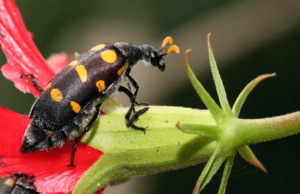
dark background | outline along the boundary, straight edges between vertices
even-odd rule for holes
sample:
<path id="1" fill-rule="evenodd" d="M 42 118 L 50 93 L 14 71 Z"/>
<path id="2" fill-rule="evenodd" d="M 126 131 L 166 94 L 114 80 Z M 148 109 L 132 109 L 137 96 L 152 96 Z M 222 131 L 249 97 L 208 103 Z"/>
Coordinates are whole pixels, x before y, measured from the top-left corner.
<path id="1" fill-rule="evenodd" d="M 138 45 L 146 43 L 159 48 L 163 39 L 168 35 L 173 37 L 175 42 L 181 49 L 180 56 L 173 53 L 166 57 L 167 70 L 162 74 L 153 68 L 140 65 L 134 69 L 133 77 L 137 78 L 140 84 L 139 101 L 147 101 L 151 105 L 158 105 L 181 106 L 205 109 L 204 105 L 195 92 L 188 80 L 183 63 L 183 52 L 190 47 L 194 50 L 188 55 L 190 65 L 203 85 L 213 98 L 217 99 L 214 85 L 209 67 L 206 45 L 206 35 L 211 32 L 211 43 L 227 93 L 230 104 L 232 105 L 242 89 L 253 79 L 262 74 L 277 72 L 277 77 L 269 78 L 258 85 L 249 96 L 241 112 L 240 118 L 260 118 L 280 115 L 300 110 L 299 100 L 300 50 L 300 5 L 298 1 L 289 0 L 283 1 L 209 0 L 200 1 L 152 0 L 86 1 L 57 0 L 45 1 L 19 0 L 17 3 L 27 27 L 34 35 L 34 39 L 43 56 L 47 58 L 54 53 L 65 52 L 73 56 L 75 51 L 81 53 L 100 43 L 113 43 L 119 41 L 129 42 Z M 237 154 L 227 188 L 227 193 L 300 193 L 299 188 L 300 138 L 298 134 L 290 137 L 250 146 L 255 154 L 268 170 L 268 174 L 263 173 L 247 163 Z M 127 183 L 107 189 L 104 193 L 170 193 L 174 194 L 191 193 L 196 182 L 205 164 L 200 164 L 185 169 L 137 178 Z M 5 79 L 1 73 L 0 78 L 0 104 L 10 109 L 27 115 L 35 98 L 30 94 L 24 94 L 15 89 L 12 82 Z M 219 171 L 202 193 L 217 193 L 223 171 Z M 0 64 L 5 64 L 6 60 L 3 54 L 0 54 Z M 123 102 L 122 96 L 116 96 L 126 106 L 127 101 Z"/>

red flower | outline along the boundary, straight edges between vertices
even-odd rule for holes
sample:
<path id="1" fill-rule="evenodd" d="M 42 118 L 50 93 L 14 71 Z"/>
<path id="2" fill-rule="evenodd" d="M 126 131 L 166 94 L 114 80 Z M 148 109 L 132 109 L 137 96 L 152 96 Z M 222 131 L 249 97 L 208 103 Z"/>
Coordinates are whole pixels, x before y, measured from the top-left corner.
<path id="1" fill-rule="evenodd" d="M 1 128 L 0 137 L 0 177 L 4 177 L 17 172 L 34 175 L 36 178 L 35 186 L 39 192 L 48 193 L 71 193 L 77 182 L 88 168 L 97 160 L 103 153 L 84 144 L 79 142 L 75 159 L 76 168 L 69 167 L 71 152 L 74 141 L 69 141 L 61 148 L 56 148 L 46 151 L 24 154 L 20 152 L 23 136 L 29 123 L 29 119 L 27 115 L 21 115 L 0 106 L 0 124 Z M 0 44 L 7 58 L 7 63 L 1 69 L 5 77 L 13 81 L 19 90 L 32 93 L 37 97 L 39 92 L 32 84 L 29 74 L 34 74 L 39 86 L 45 87 L 52 77 L 64 67 L 70 60 L 65 54 L 56 55 L 46 62 L 36 47 L 32 40 L 32 35 L 26 29 L 20 14 L 13 0 L 0 0 Z"/>

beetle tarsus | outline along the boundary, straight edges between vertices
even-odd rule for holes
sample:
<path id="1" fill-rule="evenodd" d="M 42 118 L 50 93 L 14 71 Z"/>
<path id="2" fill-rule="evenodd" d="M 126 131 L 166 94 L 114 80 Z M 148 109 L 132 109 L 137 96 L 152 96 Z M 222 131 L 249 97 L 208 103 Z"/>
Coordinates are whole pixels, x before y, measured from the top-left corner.
<path id="1" fill-rule="evenodd" d="M 147 108 L 144 108 L 134 113 L 134 114 L 128 121 L 126 125 L 128 127 L 132 127 L 137 130 L 141 130 L 144 131 L 144 134 L 147 127 L 139 127 L 135 125 L 134 124 L 135 121 L 138 120 L 139 116 L 140 116 L 149 110 L 149 107 L 145 107 Z"/>

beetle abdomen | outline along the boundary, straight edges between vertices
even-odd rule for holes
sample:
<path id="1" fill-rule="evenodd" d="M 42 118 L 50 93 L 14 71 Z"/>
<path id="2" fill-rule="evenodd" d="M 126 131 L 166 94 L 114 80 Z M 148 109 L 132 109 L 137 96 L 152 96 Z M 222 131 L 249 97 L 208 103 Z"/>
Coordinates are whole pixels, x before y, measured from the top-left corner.
<path id="1" fill-rule="evenodd" d="M 41 129 L 51 131 L 57 131 L 72 121 L 77 115 L 89 102 L 105 93 L 106 89 L 120 77 L 126 68 L 126 60 L 111 46 L 104 44 L 102 49 L 98 50 L 101 46 L 93 47 L 97 49 L 88 51 L 84 53 L 74 61 L 69 64 L 66 68 L 68 70 L 62 70 L 63 74 L 59 74 L 51 80 L 33 107 L 31 113 L 31 122 Z"/>
<path id="2" fill-rule="evenodd" d="M 87 115 L 82 110 L 90 109 L 103 101 L 109 94 L 115 90 L 120 78 L 127 66 L 126 59 L 119 54 L 113 46 L 101 44 L 86 52 L 68 65 L 51 80 L 35 102 L 30 112 L 30 116 L 31 120 L 24 137 L 21 152 L 25 153 L 57 146 L 62 145 L 65 139 L 70 138 L 74 138 L 78 136 L 77 126 L 84 126 Z"/>

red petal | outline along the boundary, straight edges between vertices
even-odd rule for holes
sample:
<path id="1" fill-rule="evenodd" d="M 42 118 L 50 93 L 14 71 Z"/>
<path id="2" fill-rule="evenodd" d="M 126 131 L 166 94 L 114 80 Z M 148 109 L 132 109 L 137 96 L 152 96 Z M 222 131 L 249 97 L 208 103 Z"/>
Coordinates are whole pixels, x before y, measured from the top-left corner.
<path id="1" fill-rule="evenodd" d="M 27 174 L 34 174 L 36 178 L 35 184 L 39 192 L 48 193 L 71 193 L 77 182 L 83 174 L 103 153 L 81 143 L 78 144 L 75 160 L 76 168 L 68 167 L 70 160 L 70 155 L 74 141 L 68 141 L 61 149 L 57 148 L 47 151 L 42 151 L 34 153 L 24 154 L 20 152 L 23 136 L 29 122 L 28 116 L 21 115 L 0 106 L 0 123 L 1 127 L 0 138 L 0 177 L 6 176 L 17 172 L 21 172 Z M 54 75 L 62 69 L 71 60 L 64 54 L 55 56 L 48 60 L 47 64 L 33 42 L 31 33 L 27 31 L 20 14 L 13 0 L 0 0 L 0 43 L 3 51 L 4 51 L 8 61 L 1 69 L 5 77 L 15 82 L 17 88 L 24 92 L 32 92 L 36 97 L 40 94 L 32 84 L 30 78 L 23 75 L 34 74 L 39 86 L 44 88 Z"/>
<path id="2" fill-rule="evenodd" d="M 38 83 L 43 89 L 55 74 L 47 65 L 44 59 L 36 47 L 32 40 L 32 36 L 27 30 L 24 24 L 21 16 L 14 1 L 12 0 L 0 0 L 0 42 L 2 49 L 5 53 L 8 60 L 6 65 L 4 65 L 1 69 L 5 77 L 15 82 L 17 88 L 24 92 L 32 92 L 36 97 L 40 93 L 29 83 L 21 79 L 22 75 L 34 74 L 36 79 L 38 80 Z"/>
<path id="3" fill-rule="evenodd" d="M 52 193 L 62 192 L 64 193 L 71 192 L 74 188 L 77 182 L 88 168 L 97 160 L 101 157 L 103 153 L 83 143 L 79 143 L 76 153 L 75 162 L 76 167 L 67 167 L 70 163 L 70 157 L 72 148 L 74 141 L 69 141 L 61 148 L 55 148 L 51 150 L 24 154 L 19 151 L 22 143 L 23 135 L 29 122 L 28 116 L 18 114 L 3 107 L 0 107 L 0 123 L 1 127 L 0 138 L 0 155 L 2 158 L 2 166 L 0 163 L 0 177 L 6 176 L 13 173 L 20 172 L 27 174 L 34 174 L 36 178 L 35 184 L 39 192 Z"/>
<path id="4" fill-rule="evenodd" d="M 59 71 L 60 71 L 68 64 L 72 61 L 72 58 L 68 56 L 68 55 L 64 53 L 59 53 L 61 54 L 54 54 L 47 59 L 47 63 L 48 65 L 52 70 L 56 75 Z"/>

